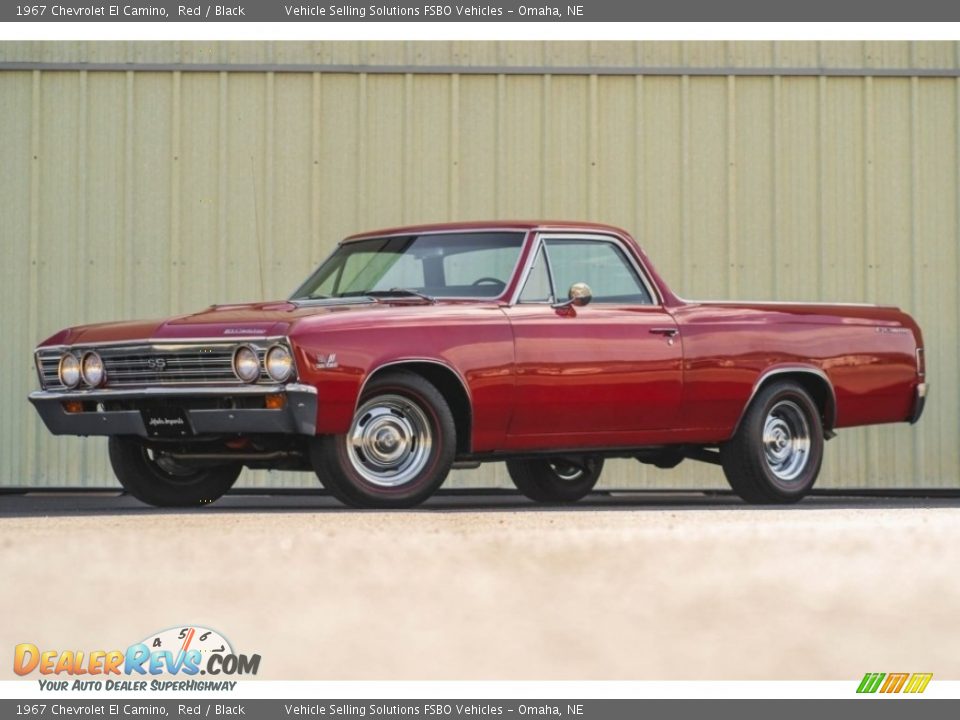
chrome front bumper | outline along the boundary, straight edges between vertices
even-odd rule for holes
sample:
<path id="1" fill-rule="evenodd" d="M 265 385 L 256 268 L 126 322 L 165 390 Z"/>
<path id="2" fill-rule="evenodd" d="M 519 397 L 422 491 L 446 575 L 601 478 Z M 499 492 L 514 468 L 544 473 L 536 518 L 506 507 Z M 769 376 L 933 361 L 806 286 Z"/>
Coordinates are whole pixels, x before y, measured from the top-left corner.
<path id="1" fill-rule="evenodd" d="M 254 433 L 315 434 L 318 402 L 316 389 L 312 386 L 292 383 L 284 385 L 256 385 L 221 387 L 153 387 L 138 389 L 54 391 L 37 391 L 28 395 L 50 432 L 56 435 L 102 436 L 119 435 L 135 435 L 150 437 L 142 411 L 138 409 L 108 410 L 101 407 L 102 403 L 166 400 L 176 404 L 176 399 L 205 398 L 239 399 L 278 394 L 286 395 L 285 407 L 275 409 L 240 407 L 232 408 L 200 409 L 183 407 L 194 435 Z M 80 401 L 88 408 L 81 412 L 67 412 L 64 402 Z"/>

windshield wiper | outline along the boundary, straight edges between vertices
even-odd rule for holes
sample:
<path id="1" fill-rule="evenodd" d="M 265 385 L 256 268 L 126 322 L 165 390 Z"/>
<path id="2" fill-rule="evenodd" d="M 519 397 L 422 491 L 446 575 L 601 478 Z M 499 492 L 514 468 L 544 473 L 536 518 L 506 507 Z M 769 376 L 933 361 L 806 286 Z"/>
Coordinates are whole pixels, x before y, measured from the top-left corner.
<path id="1" fill-rule="evenodd" d="M 412 289 L 395 287 L 388 290 L 373 290 L 362 293 L 373 298 L 395 296 L 397 295 L 402 296 L 416 297 L 424 300 L 434 305 L 438 301 L 432 296 Z"/>

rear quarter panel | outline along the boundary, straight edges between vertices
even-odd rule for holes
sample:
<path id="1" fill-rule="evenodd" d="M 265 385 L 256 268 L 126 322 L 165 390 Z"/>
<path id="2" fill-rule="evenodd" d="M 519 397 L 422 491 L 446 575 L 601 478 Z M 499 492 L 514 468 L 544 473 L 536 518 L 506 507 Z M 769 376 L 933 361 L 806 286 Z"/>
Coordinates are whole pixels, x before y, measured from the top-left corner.
<path id="1" fill-rule="evenodd" d="M 914 389 L 918 382 L 915 350 L 921 338 L 914 320 L 897 309 L 868 306 L 846 306 L 713 303 L 691 303 L 674 311 L 681 332 L 684 354 L 684 400 L 685 422 L 692 427 L 701 427 L 717 441 L 730 437 L 758 382 L 770 371 L 798 366 L 821 369 L 832 383 L 836 399 L 835 428 L 907 420 L 912 408 Z"/>

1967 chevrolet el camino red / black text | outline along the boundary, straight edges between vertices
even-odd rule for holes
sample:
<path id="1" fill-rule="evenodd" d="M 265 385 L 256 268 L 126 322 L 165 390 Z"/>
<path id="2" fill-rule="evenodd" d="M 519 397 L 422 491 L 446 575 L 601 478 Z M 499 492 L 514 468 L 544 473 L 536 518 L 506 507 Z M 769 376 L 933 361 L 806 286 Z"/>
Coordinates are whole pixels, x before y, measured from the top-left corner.
<path id="1" fill-rule="evenodd" d="M 825 440 L 844 427 L 918 420 L 926 392 L 922 333 L 910 316 L 893 307 L 799 303 L 686 301 L 673 294 L 628 233 L 610 226 L 545 222 L 496 222 L 398 228 L 346 238 L 287 301 L 222 306 L 165 320 L 89 325 L 62 330 L 37 347 L 35 358 L 42 389 L 29 397 L 53 434 L 109 436 L 109 459 L 122 486 L 141 501 L 160 506 L 192 506 L 214 501 L 231 487 L 243 467 L 315 471 L 327 490 L 346 504 L 362 507 L 408 507 L 425 500 L 441 485 L 451 468 L 504 460 L 517 488 L 536 502 L 576 501 L 594 488 L 606 458 L 625 457 L 669 468 L 688 458 L 720 464 L 737 495 L 752 503 L 796 502 L 809 491 L 819 473 Z"/>

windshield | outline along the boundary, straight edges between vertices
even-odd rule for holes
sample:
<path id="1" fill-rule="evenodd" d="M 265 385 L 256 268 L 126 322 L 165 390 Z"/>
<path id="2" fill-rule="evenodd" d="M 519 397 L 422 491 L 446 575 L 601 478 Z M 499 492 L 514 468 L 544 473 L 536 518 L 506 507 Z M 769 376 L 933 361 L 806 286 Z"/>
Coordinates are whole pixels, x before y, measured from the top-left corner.
<path id="1" fill-rule="evenodd" d="M 504 292 L 516 265 L 524 236 L 523 232 L 479 232 L 398 236 L 351 241 L 340 246 L 292 296 L 291 300 L 302 300 L 390 294 L 413 296 L 420 294 L 432 298 L 496 298 Z"/>

